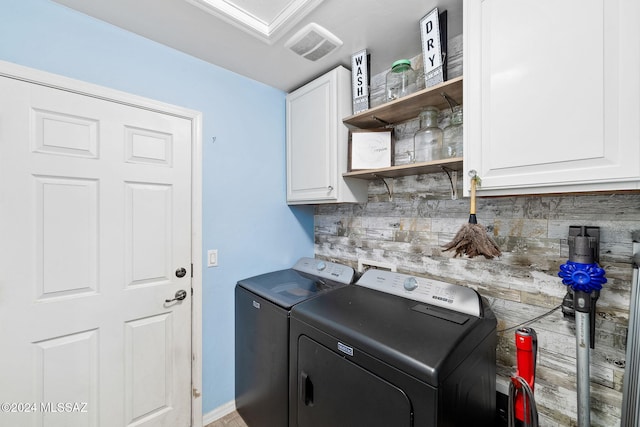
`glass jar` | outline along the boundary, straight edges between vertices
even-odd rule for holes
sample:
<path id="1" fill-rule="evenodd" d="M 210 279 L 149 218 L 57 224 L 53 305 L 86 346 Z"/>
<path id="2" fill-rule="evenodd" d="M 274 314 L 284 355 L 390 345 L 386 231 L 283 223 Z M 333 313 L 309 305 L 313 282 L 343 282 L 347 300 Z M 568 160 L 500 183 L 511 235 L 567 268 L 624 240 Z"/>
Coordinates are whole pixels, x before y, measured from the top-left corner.
<path id="1" fill-rule="evenodd" d="M 426 162 L 440 159 L 442 154 L 443 132 L 438 126 L 438 120 L 439 110 L 434 107 L 428 107 L 420 113 L 420 129 L 414 135 L 414 162 Z"/>
<path id="2" fill-rule="evenodd" d="M 405 59 L 395 61 L 392 65 L 391 70 L 386 75 L 386 97 L 387 101 L 391 101 L 400 98 L 416 91 L 416 72 L 412 69 L 410 60 Z"/>
<path id="3" fill-rule="evenodd" d="M 463 157 L 463 111 L 461 106 L 455 106 L 453 109 L 450 120 L 450 124 L 444 129 L 442 158 L 446 158 Z"/>

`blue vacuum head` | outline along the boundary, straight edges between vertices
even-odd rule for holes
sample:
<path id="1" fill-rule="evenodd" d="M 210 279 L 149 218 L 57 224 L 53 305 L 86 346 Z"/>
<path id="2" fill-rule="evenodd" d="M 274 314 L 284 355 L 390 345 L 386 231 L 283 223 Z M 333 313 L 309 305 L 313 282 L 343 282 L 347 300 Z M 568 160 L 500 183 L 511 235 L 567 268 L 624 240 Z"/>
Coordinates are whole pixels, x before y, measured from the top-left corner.
<path id="1" fill-rule="evenodd" d="M 562 283 L 570 287 L 575 291 L 582 291 L 588 293 L 601 290 L 603 284 L 607 282 L 605 275 L 605 270 L 599 267 L 598 263 L 585 264 L 569 261 L 566 263 L 561 265 L 558 275 L 562 279 Z"/>

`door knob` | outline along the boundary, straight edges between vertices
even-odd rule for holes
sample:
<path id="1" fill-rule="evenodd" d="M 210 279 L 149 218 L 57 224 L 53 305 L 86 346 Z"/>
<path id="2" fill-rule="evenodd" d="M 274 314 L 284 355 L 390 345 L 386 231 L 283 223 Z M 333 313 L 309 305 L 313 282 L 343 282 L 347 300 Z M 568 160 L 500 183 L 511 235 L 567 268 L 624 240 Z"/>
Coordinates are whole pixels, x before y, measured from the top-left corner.
<path id="1" fill-rule="evenodd" d="M 166 299 L 165 302 L 168 303 L 175 301 L 180 301 L 184 300 L 187 296 L 187 292 L 184 290 L 177 290 L 173 299 Z"/>
<path id="2" fill-rule="evenodd" d="M 185 276 L 186 274 L 186 269 L 182 267 L 177 269 L 176 268 L 175 275 L 179 278 L 181 278 Z"/>

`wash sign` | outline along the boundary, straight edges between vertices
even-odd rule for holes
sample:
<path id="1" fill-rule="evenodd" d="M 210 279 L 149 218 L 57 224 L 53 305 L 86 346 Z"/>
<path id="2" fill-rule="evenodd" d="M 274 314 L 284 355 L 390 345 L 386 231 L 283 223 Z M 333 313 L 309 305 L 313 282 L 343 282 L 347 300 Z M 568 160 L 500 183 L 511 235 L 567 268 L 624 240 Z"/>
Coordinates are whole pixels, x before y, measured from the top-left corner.
<path id="1" fill-rule="evenodd" d="M 365 49 L 352 55 L 351 63 L 352 77 L 353 114 L 367 110 L 369 107 L 369 72 L 367 51 Z"/>
<path id="2" fill-rule="evenodd" d="M 424 64 L 425 86 L 429 87 L 439 83 L 443 82 L 443 58 L 440 40 L 440 30 L 438 9 L 436 8 L 423 17 L 420 22 L 422 46 Z"/>

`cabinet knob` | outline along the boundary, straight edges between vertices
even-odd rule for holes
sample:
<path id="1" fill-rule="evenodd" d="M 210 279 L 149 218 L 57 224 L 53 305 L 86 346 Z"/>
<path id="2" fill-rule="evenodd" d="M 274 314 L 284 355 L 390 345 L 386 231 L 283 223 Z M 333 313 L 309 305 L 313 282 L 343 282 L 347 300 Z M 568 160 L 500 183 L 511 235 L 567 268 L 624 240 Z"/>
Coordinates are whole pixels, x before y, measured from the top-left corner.
<path id="1" fill-rule="evenodd" d="M 333 186 L 329 185 L 328 188 L 329 192 L 333 191 L 334 187 L 333 189 Z"/>

